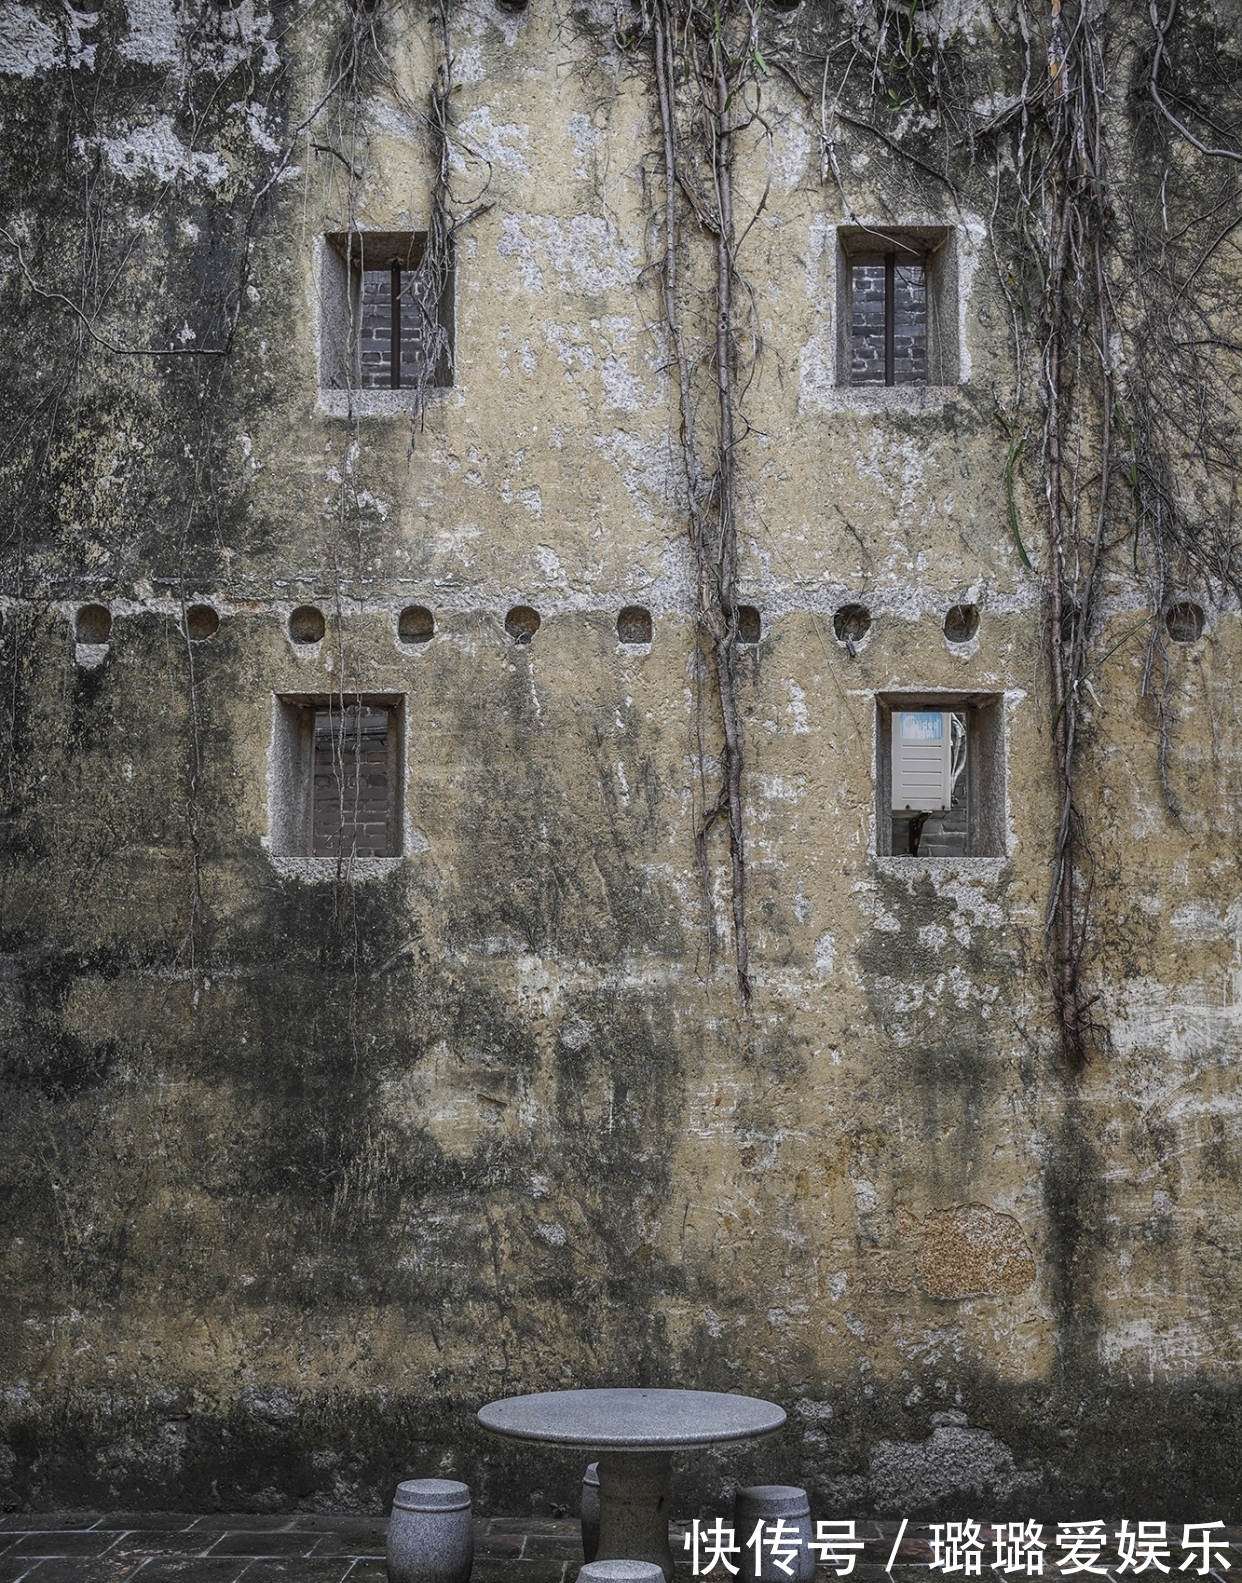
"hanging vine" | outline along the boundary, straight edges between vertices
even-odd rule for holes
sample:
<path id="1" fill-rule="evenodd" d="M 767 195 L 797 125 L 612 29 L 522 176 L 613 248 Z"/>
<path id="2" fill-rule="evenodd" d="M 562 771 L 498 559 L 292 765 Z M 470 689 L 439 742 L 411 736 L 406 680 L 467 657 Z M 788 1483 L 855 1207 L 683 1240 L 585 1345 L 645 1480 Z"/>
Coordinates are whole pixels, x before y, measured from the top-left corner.
<path id="1" fill-rule="evenodd" d="M 1237 406 L 1239 344 L 1229 337 L 1227 288 L 1205 280 L 1242 223 L 1242 195 L 1234 171 L 1242 155 L 1220 130 L 1238 124 L 1239 79 L 1198 21 L 1182 44 L 1194 68 L 1175 79 L 1173 34 L 1179 0 L 1149 8 L 1149 36 L 1133 14 L 1055 0 L 1042 15 L 1020 0 L 1016 15 L 1023 44 L 1021 84 L 1001 106 L 971 88 L 963 54 L 949 51 L 931 12 L 879 1 L 854 19 L 848 60 L 828 91 L 836 40 L 823 52 L 823 162 L 849 204 L 836 148 L 838 123 L 877 134 L 913 171 L 934 176 L 954 198 L 983 172 L 991 192 L 992 250 L 1012 314 L 1015 388 L 996 405 L 1008 446 L 1004 477 L 1010 526 L 1021 560 L 1033 571 L 1015 505 L 1015 475 L 1022 465 L 1044 502 L 1050 731 L 1057 796 L 1044 931 L 1045 960 L 1064 1056 L 1076 1068 L 1108 1040 L 1084 981 L 1093 943 L 1089 924 L 1094 865 L 1083 790 L 1094 785 L 1092 751 L 1084 733 L 1084 708 L 1098 703 L 1092 679 L 1113 656 L 1146 637 L 1143 688 L 1158 712 L 1158 768 L 1169 814 L 1180 817 L 1169 774 L 1170 719 L 1167 638 L 1171 599 L 1189 586 L 1242 598 Z M 888 135 L 875 118 L 914 106 L 931 129 L 915 140 Z M 1113 636 L 1102 595 L 1107 582 L 1122 613 L 1145 601 L 1149 613 Z M 1127 80 L 1149 101 L 1134 144 L 1123 109 Z M 1159 183 L 1135 165 L 1145 155 L 1165 166 Z M 860 62 L 869 69 L 850 97 Z M 1167 191 L 1175 167 L 1176 201 Z"/>
<path id="2" fill-rule="evenodd" d="M 1149 7 L 1147 18 L 1053 0 L 1045 13 L 1019 0 L 1009 72 L 1015 91 L 980 94 L 962 50 L 950 47 L 929 5 L 882 0 L 837 11 L 759 50 L 761 11 L 744 0 L 704 8 L 692 0 L 644 0 L 664 168 L 661 300 L 678 381 L 679 425 L 700 634 L 711 661 L 723 743 L 718 795 L 706 798 L 696 841 L 706 877 L 706 837 L 716 819 L 727 821 L 732 865 L 732 904 L 739 987 L 749 997 L 740 722 L 736 690 L 737 444 L 744 430 L 737 302 L 744 296 L 733 213 L 736 135 L 756 121 L 762 79 L 775 69 L 820 108 L 823 179 L 836 187 L 847 219 L 857 218 L 838 148 L 851 131 L 878 142 L 925 194 L 929 180 L 959 211 L 966 190 L 990 193 L 991 244 L 1013 329 L 1014 388 L 995 399 L 1007 447 L 1004 470 L 1008 521 L 1020 559 L 1034 573 L 1016 502 L 1020 473 L 1043 498 L 1046 542 L 1037 559 L 1045 590 L 1049 725 L 1056 800 L 1043 935 L 1046 967 L 1064 1059 L 1076 1069 L 1108 1041 L 1088 983 L 1094 859 L 1084 790 L 1095 786 L 1086 710 L 1099 703 L 1093 679 L 1114 656 L 1144 644 L 1143 689 L 1156 710 L 1158 771 L 1170 817 L 1180 817 L 1170 775 L 1169 633 L 1179 591 L 1193 586 L 1242 600 L 1242 538 L 1239 531 L 1238 341 L 1229 334 L 1228 277 L 1221 258 L 1242 225 L 1238 77 L 1208 18 L 1179 23 L 1179 0 Z M 715 337 L 692 346 L 686 328 L 694 238 L 707 235 L 711 244 Z M 1135 146 L 1123 103 L 1129 81 L 1147 98 Z M 1164 162 L 1160 184 L 1135 175 L 1141 152 Z M 1117 636 L 1110 609 L 1148 608 Z M 816 97 L 803 83 L 809 60 L 822 84 Z M 702 400 L 705 367 L 713 406 Z"/>
<path id="3" fill-rule="evenodd" d="M 739 406 L 748 362 L 740 349 L 735 300 L 746 289 L 738 268 L 739 239 L 734 216 L 735 143 L 739 133 L 760 120 L 756 102 L 747 97 L 765 70 L 757 42 L 757 9 L 748 3 L 706 7 L 693 0 L 644 0 L 644 20 L 653 62 L 663 157 L 661 292 L 664 318 L 677 374 L 679 435 L 695 583 L 697 628 L 714 681 L 722 744 L 716 795 L 704 795 L 695 838 L 709 916 L 711 908 L 707 845 L 712 826 L 723 821 L 728 833 L 736 979 L 744 1005 L 751 997 L 742 784 L 743 748 L 737 684 L 738 572 L 736 488 L 737 448 L 745 427 Z M 685 329 L 687 282 L 681 266 L 688 257 L 683 213 L 688 210 L 695 230 L 711 238 L 712 336 L 710 347 L 691 350 Z M 704 366 L 711 400 L 700 404 Z"/>
<path id="4" fill-rule="evenodd" d="M 743 779 L 745 756 L 738 688 L 738 486 L 746 387 L 757 355 L 754 309 L 738 256 L 767 195 L 742 225 L 735 214 L 738 142 L 765 131 L 762 88 L 777 70 L 820 112 L 822 175 L 852 219 L 855 210 L 842 146 L 853 136 L 883 150 L 896 176 L 958 209 L 967 191 L 981 195 L 1013 331 L 1013 386 L 995 396 L 1005 447 L 1006 512 L 1019 555 L 1045 587 L 1048 724 L 1055 792 L 1043 950 L 1063 1053 L 1077 1067 L 1104 1039 L 1090 990 L 1093 851 L 1088 817 L 1094 765 L 1087 721 L 1097 673 L 1118 652 L 1143 645 L 1143 688 L 1155 711 L 1159 776 L 1170 818 L 1182 817 L 1172 773 L 1168 611 L 1189 588 L 1242 599 L 1237 406 L 1242 348 L 1231 320 L 1242 197 L 1242 77 L 1213 17 L 1177 0 L 1154 0 L 1144 9 L 1016 0 L 1009 39 L 997 55 L 1005 90 L 984 83 L 921 0 L 864 0 L 819 11 L 764 51 L 769 13 L 755 0 L 641 0 L 641 28 L 623 42 L 650 67 L 663 181 L 658 223 L 661 310 L 677 381 L 678 433 L 700 655 L 719 761 L 704 772 L 694 840 L 710 908 L 709 839 L 719 825 L 727 832 L 736 979 L 744 1003 L 751 997 Z M 128 259 L 173 190 L 166 183 L 103 265 L 100 180 L 87 185 L 79 279 L 56 252 L 7 229 L 0 236 L 31 299 L 61 322 L 67 370 L 49 412 L 50 437 L 84 354 L 224 363 L 232 353 L 247 294 L 252 234 L 301 143 L 346 172 L 347 227 L 355 230 L 362 93 L 380 79 L 426 128 L 430 178 L 426 239 L 409 279 L 425 350 L 411 400 L 411 446 L 451 340 L 436 310 L 451 277 L 456 234 L 487 205 L 467 208 L 453 197 L 450 12 L 444 0 L 430 0 L 437 60 L 425 107 L 411 105 L 384 59 L 378 9 L 346 7 L 320 93 L 237 202 L 232 274 L 207 337 L 167 347 L 121 334 L 115 303 Z M 364 597 L 362 541 L 347 555 L 342 532 L 357 521 L 356 420 L 347 433 L 333 565 L 338 635 L 337 699 L 341 710 L 358 682 L 345 651 L 346 610 Z M 186 808 L 194 873 L 188 948 L 192 965 L 201 903 L 198 838 L 201 743 L 193 649 L 189 650 L 192 751 Z M 1027 541 L 1017 503 L 1023 479 L 1042 500 L 1043 545 Z M 191 149 L 233 91 L 184 108 Z M 39 497 L 39 467 L 27 460 L 12 492 L 16 504 Z M 257 91 L 256 66 L 236 67 L 248 98 Z M 1118 637 L 1112 615 L 1146 605 Z M 16 576 L 26 585 L 25 545 L 18 544 Z"/>

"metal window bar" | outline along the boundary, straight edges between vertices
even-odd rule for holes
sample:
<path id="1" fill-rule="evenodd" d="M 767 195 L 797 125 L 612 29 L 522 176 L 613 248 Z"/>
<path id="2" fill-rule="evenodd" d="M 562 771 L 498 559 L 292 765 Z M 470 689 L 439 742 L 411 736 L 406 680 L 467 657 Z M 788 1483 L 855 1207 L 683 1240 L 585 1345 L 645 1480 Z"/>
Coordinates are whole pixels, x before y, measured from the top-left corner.
<path id="1" fill-rule="evenodd" d="M 400 388 L 401 378 L 401 265 L 394 261 L 391 267 L 391 277 L 390 300 L 391 304 L 390 325 L 390 376 L 392 388 Z"/>
<path id="2" fill-rule="evenodd" d="M 951 717 L 951 794 L 955 803 L 958 784 L 966 768 L 968 735 L 964 718 L 955 713 Z"/>
<path id="3" fill-rule="evenodd" d="M 364 268 L 361 275 L 359 350 L 359 375 L 362 388 L 412 388 L 427 383 L 437 386 L 451 385 L 451 339 L 444 322 L 443 302 L 427 300 L 432 283 L 418 268 L 394 261 L 391 265 Z"/>
<path id="4" fill-rule="evenodd" d="M 896 364 L 895 343 L 896 321 L 896 253 L 889 252 L 884 255 L 884 336 L 885 386 L 893 386 L 896 382 Z"/>

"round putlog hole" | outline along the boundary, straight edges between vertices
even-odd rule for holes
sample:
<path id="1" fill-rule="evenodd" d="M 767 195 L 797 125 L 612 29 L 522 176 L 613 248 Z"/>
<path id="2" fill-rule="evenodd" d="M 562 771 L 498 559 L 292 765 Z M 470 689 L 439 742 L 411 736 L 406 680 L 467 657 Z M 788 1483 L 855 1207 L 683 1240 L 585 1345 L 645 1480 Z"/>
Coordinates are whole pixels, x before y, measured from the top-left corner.
<path id="1" fill-rule="evenodd" d="M 419 605 L 411 605 L 401 611 L 398 620 L 398 637 L 401 642 L 408 644 L 422 644 L 430 641 L 434 635 L 435 629 L 434 616 L 429 608 Z"/>
<path id="2" fill-rule="evenodd" d="M 98 604 L 87 604 L 78 608 L 75 618 L 75 636 L 78 643 L 90 645 L 101 645 L 109 642 L 112 624 L 112 616 L 108 607 Z"/>
<path id="3" fill-rule="evenodd" d="M 861 642 L 869 632 L 872 624 L 872 617 L 868 608 L 860 604 L 852 603 L 838 607 L 833 616 L 833 628 L 836 638 L 843 643 L 856 644 Z"/>
<path id="4" fill-rule="evenodd" d="M 958 604 L 951 607 L 945 617 L 943 629 L 946 640 L 951 643 L 960 644 L 971 641 L 978 633 L 980 622 L 980 614 L 978 606 L 971 604 Z"/>
<path id="5" fill-rule="evenodd" d="M 220 624 L 219 614 L 210 604 L 196 604 L 188 607 L 185 615 L 186 633 L 192 641 L 200 642 L 211 638 L 218 632 Z"/>
<path id="6" fill-rule="evenodd" d="M 541 618 L 536 610 L 526 605 L 519 605 L 511 608 L 506 615 L 504 624 L 506 632 L 519 647 L 529 645 L 541 625 Z"/>
<path id="7" fill-rule="evenodd" d="M 636 605 L 630 605 L 622 608 L 617 617 L 617 631 L 618 639 L 622 644 L 641 645 L 649 644 L 652 640 L 653 624 L 651 613 L 647 608 Z"/>
<path id="8" fill-rule="evenodd" d="M 1182 601 L 1171 605 L 1166 612 L 1165 619 L 1166 629 L 1172 641 L 1182 645 L 1189 645 L 1198 641 L 1202 635 L 1205 623 L 1205 613 L 1199 605 L 1192 602 Z"/>
<path id="9" fill-rule="evenodd" d="M 288 624 L 289 636 L 293 643 L 300 645 L 311 645 L 322 641 L 325 634 L 326 625 L 323 613 L 314 606 L 305 605 L 295 608 L 289 617 Z"/>

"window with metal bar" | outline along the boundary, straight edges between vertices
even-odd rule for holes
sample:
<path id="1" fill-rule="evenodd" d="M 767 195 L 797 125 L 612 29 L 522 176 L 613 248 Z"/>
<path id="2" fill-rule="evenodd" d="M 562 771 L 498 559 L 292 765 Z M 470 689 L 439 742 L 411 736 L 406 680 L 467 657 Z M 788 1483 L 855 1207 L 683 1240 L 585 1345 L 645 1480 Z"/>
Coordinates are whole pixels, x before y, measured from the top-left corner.
<path id="1" fill-rule="evenodd" d="M 878 855 L 943 859 L 1005 857 L 1007 838 L 1004 698 L 998 694 L 927 693 L 878 694 L 876 698 L 877 846 Z"/>
<path id="2" fill-rule="evenodd" d="M 366 860 L 400 858 L 403 850 L 402 795 L 402 700 L 390 696 L 353 698 L 296 695 L 276 697 L 272 759 L 269 847 L 274 856 L 300 860 Z"/>
<path id="3" fill-rule="evenodd" d="M 322 284 L 321 386 L 371 391 L 375 390 L 444 388 L 453 385 L 454 277 L 452 259 L 436 261 L 427 257 L 427 233 L 345 233 L 328 235 Z"/>
<path id="4" fill-rule="evenodd" d="M 393 822 L 392 710 L 353 704 L 343 710 L 330 706 L 315 710 L 314 731 L 311 856 L 382 857 L 394 855 Z"/>
<path id="5" fill-rule="evenodd" d="M 925 384 L 927 380 L 927 285 L 925 261 L 911 253 L 891 251 L 878 255 L 853 256 L 850 260 L 850 304 L 849 377 L 853 385 L 882 385 Z"/>
<path id="6" fill-rule="evenodd" d="M 431 355 L 438 349 L 440 361 L 447 361 L 447 348 L 436 349 L 430 344 L 439 337 L 440 321 L 434 304 L 427 304 L 428 290 L 418 270 L 395 262 L 380 268 L 364 268 L 361 273 L 359 344 L 359 388 L 401 388 L 416 385 Z M 449 384 L 451 379 L 433 377 L 432 384 Z"/>

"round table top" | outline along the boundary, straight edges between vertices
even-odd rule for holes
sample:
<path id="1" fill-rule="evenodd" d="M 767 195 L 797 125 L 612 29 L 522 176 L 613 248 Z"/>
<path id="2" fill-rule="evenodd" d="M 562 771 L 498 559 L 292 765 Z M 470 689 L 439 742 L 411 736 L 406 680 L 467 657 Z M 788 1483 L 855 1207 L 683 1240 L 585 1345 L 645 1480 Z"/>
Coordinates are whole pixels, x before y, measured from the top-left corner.
<path id="1" fill-rule="evenodd" d="M 486 1429 L 513 1438 L 603 1449 L 668 1450 L 756 1438 L 777 1432 L 786 1422 L 786 1412 L 774 1403 L 741 1395 L 674 1389 L 607 1388 L 539 1393 L 496 1401 L 479 1410 L 478 1421 Z"/>

